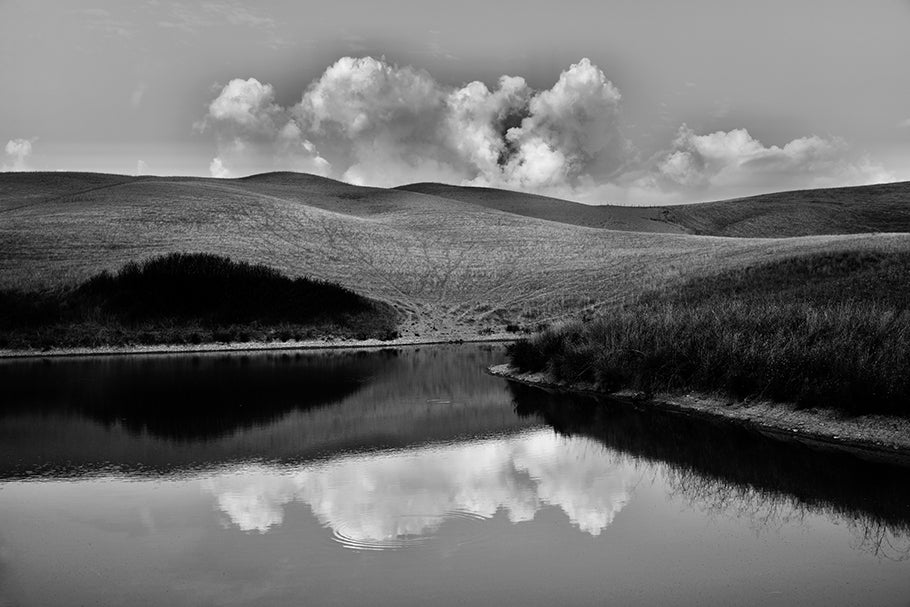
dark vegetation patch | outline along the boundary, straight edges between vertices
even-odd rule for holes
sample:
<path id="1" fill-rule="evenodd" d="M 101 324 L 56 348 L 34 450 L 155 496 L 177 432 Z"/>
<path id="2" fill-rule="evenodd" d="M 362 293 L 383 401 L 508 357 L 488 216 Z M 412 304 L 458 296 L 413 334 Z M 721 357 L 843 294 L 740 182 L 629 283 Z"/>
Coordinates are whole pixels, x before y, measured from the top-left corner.
<path id="1" fill-rule="evenodd" d="M 116 273 L 103 272 L 72 288 L 46 292 L 0 290 L 0 347 L 16 349 L 143 344 L 197 344 L 213 342 L 242 342 L 266 340 L 298 340 L 322 337 L 396 338 L 397 313 L 388 305 L 368 299 L 338 285 L 307 278 L 291 278 L 265 265 L 255 265 L 209 254 L 175 253 L 125 265 Z"/>
<path id="2" fill-rule="evenodd" d="M 756 398 L 836 409 L 850 414 L 879 413 L 910 416 L 910 253 L 850 252 L 802 256 L 750 268 L 696 279 L 643 296 L 637 303 L 591 322 L 577 322 L 550 329 L 509 347 L 511 363 L 524 372 L 548 371 L 558 380 L 591 382 L 608 391 L 626 388 L 652 393 L 696 390 L 741 399 Z"/>
<path id="3" fill-rule="evenodd" d="M 615 452 L 663 465 L 674 493 L 712 512 L 724 512 L 735 506 L 739 514 L 752 511 L 755 523 L 774 525 L 779 516 L 790 517 L 795 512 L 823 512 L 845 518 L 853 532 L 857 548 L 884 558 L 906 560 L 910 555 L 910 471 L 908 467 L 859 458 L 852 454 L 815 448 L 797 442 L 772 439 L 740 425 L 614 402 L 609 398 L 588 398 L 542 391 L 520 384 L 510 384 L 515 410 L 521 416 L 537 417 L 564 435 L 590 437 Z"/>

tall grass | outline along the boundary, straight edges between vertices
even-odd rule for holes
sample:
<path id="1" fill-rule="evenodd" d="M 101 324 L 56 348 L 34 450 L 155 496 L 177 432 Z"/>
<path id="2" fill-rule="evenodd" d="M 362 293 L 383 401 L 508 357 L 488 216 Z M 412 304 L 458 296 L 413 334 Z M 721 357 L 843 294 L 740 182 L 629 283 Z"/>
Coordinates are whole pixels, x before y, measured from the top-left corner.
<path id="1" fill-rule="evenodd" d="M 734 398 L 757 398 L 832 408 L 855 414 L 875 412 L 910 416 L 910 254 L 852 254 L 807 256 L 683 283 L 671 289 L 647 294 L 637 304 L 588 323 L 572 322 L 515 344 L 509 349 L 512 365 L 523 371 L 547 371 L 557 380 L 591 382 L 608 391 L 627 388 L 650 392 L 677 392 L 693 390 L 722 394 Z"/>
<path id="2" fill-rule="evenodd" d="M 50 292 L 0 291 L 0 347 L 93 346 L 132 343 L 247 341 L 257 339 L 300 339 L 329 334 L 357 337 L 386 337 L 394 335 L 397 314 L 390 306 L 370 300 L 340 286 L 307 278 L 291 278 L 267 266 L 236 262 L 224 257 L 207 254 L 176 253 L 127 264 L 115 273 L 103 272 L 72 288 Z"/>

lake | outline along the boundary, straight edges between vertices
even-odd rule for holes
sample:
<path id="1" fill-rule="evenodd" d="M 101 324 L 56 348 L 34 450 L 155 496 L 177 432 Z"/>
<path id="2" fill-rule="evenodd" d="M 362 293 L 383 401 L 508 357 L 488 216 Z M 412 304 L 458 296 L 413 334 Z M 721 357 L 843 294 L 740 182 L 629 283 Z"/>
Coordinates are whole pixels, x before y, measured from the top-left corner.
<path id="1" fill-rule="evenodd" d="M 555 395 L 486 375 L 485 367 L 505 361 L 501 346 L 462 345 L 353 352 L 285 352 L 28 360 L 0 362 L 0 605 L 488 605 L 908 605 L 910 601 L 910 470 L 767 438 L 735 426 L 640 410 L 603 400 Z"/>

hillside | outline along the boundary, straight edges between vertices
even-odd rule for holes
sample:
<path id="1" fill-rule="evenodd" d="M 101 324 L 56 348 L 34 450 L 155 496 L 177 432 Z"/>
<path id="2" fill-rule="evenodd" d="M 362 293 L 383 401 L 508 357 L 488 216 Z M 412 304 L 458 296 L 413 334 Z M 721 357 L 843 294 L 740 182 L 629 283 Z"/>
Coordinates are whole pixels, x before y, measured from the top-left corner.
<path id="1" fill-rule="evenodd" d="M 418 183 L 398 187 L 399 190 L 429 194 L 524 216 L 587 227 L 616 230 L 663 233 L 688 233 L 684 227 L 666 221 L 662 214 L 662 207 L 638 207 L 609 205 L 593 206 L 549 197 L 492 188 L 456 186 L 434 183 Z"/>
<path id="2" fill-rule="evenodd" d="M 451 191 L 444 196 L 399 189 L 364 188 L 306 174 L 274 173 L 239 179 L 136 177 L 57 173 L 0 173 L 0 288 L 46 288 L 81 281 L 103 270 L 113 271 L 130 261 L 170 252 L 214 253 L 239 261 L 263 263 L 292 277 L 304 275 L 341 284 L 363 295 L 393 304 L 404 316 L 402 335 L 449 338 L 503 331 L 510 324 L 524 329 L 609 308 L 679 277 L 704 275 L 802 253 L 848 250 L 901 251 L 910 249 L 909 234 L 822 236 L 776 240 L 622 231 L 551 221 L 493 207 L 496 197 L 488 192 L 461 200 Z M 579 215 L 588 211 L 570 203 L 537 197 L 539 204 L 566 205 Z M 524 195 L 510 195 L 508 206 L 513 208 Z M 664 226 L 644 218 L 645 225 Z"/>
<path id="3" fill-rule="evenodd" d="M 679 226 L 694 234 L 741 237 L 779 238 L 820 234 L 842 234 L 880 232 L 910 232 L 910 181 L 890 184 L 783 192 L 725 201 L 666 207 L 661 212 L 665 220 Z"/>
<path id="4" fill-rule="evenodd" d="M 444 197 L 521 215 L 576 225 L 608 229 L 662 233 L 686 233 L 702 235 L 763 238 L 776 238 L 815 235 L 881 232 L 910 232 L 910 182 L 783 192 L 723 201 L 670 206 L 638 207 L 610 205 L 592 206 L 547 197 L 490 188 L 463 187 L 432 183 L 420 183 L 403 186 L 397 189 Z"/>

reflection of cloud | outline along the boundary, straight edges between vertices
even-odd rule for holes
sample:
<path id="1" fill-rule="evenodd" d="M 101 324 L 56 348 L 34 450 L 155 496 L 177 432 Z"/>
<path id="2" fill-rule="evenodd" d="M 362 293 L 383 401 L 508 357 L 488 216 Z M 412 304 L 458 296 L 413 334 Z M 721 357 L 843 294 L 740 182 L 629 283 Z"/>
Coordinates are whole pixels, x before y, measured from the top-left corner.
<path id="1" fill-rule="evenodd" d="M 343 458 L 305 467 L 288 474 L 261 469 L 219 477 L 208 488 L 216 495 L 218 507 L 242 530 L 264 532 L 283 522 L 284 506 L 294 500 L 308 504 L 319 522 L 331 528 L 340 538 L 359 544 L 381 544 L 404 538 L 424 536 L 435 531 L 448 516 L 463 514 L 487 518 L 502 510 L 513 523 L 531 520 L 543 505 L 559 506 L 577 528 L 596 536 L 604 530 L 628 501 L 633 472 L 618 464 L 608 452 L 587 439 L 559 437 L 547 429 L 508 438 L 398 452 Z"/>

